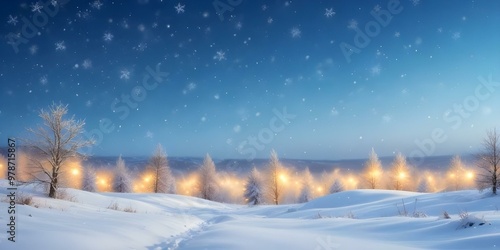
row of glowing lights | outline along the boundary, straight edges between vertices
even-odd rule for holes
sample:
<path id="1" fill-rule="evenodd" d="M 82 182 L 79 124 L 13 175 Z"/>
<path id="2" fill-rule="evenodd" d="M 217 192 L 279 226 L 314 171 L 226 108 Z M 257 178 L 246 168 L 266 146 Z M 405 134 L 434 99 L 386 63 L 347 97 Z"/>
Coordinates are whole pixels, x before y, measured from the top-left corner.
<path id="1" fill-rule="evenodd" d="M 134 191 L 144 191 L 151 182 L 153 176 L 146 174 L 140 181 L 136 181 L 134 185 Z M 182 182 L 181 186 L 184 193 L 189 195 L 191 193 L 190 190 L 195 186 L 196 182 L 196 177 L 191 177 Z M 103 174 L 104 175 L 98 175 L 96 179 L 96 183 L 100 188 L 104 190 L 110 186 L 108 180 L 111 178 L 107 175 Z M 238 180 L 231 181 L 231 180 L 227 178 L 220 182 L 221 186 L 243 186 L 242 182 Z M 355 188 L 358 183 L 358 179 L 352 176 L 348 176 L 344 178 L 344 184 L 348 184 L 347 185 Z M 279 179 L 281 183 L 285 185 L 290 184 L 288 175 L 285 173 L 279 173 Z M 475 176 L 474 171 L 469 170 L 464 173 L 463 177 L 467 180 L 473 180 Z M 72 168 L 70 172 L 72 175 L 76 177 L 80 175 L 80 170 L 77 168 Z M 400 172 L 398 176 L 402 180 L 407 178 L 408 174 L 404 172 Z M 448 175 L 451 179 L 456 179 L 458 174 L 452 173 Z M 379 170 L 372 173 L 373 176 L 379 176 L 382 174 Z M 323 186 L 317 186 L 316 189 L 317 192 L 323 192 Z M 427 181 L 433 181 L 433 175 L 427 175 Z M 293 182 L 296 186 L 300 186 L 302 184 L 298 181 Z M 0 163 L 0 169 L 4 166 Z"/>

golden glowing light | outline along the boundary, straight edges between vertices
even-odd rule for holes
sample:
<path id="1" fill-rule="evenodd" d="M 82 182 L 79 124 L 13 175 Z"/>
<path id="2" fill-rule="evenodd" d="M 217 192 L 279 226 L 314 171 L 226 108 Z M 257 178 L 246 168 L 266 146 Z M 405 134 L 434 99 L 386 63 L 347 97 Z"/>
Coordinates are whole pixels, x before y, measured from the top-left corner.
<path id="1" fill-rule="evenodd" d="M 323 188 L 321 187 L 317 187 L 317 191 L 320 192 L 324 191 L 323 190 Z"/>
<path id="2" fill-rule="evenodd" d="M 451 178 L 455 178 L 455 174 L 453 173 L 451 173 L 450 176 Z"/>
<path id="3" fill-rule="evenodd" d="M 406 173 L 402 172 L 399 173 L 399 178 L 402 179 L 406 178 Z"/>
<path id="4" fill-rule="evenodd" d="M 280 174 L 279 177 L 280 180 L 285 183 L 288 181 L 287 176 L 284 174 Z"/>
<path id="5" fill-rule="evenodd" d="M 151 180 L 151 176 L 148 176 L 144 178 L 145 183 L 146 182 L 150 182 Z"/>
<path id="6" fill-rule="evenodd" d="M 71 170 L 72 175 L 79 175 L 79 170 L 75 168 Z"/>
<path id="7" fill-rule="evenodd" d="M 474 178 L 474 173 L 472 171 L 468 171 L 466 174 L 466 178 L 469 179 L 469 180 Z"/>

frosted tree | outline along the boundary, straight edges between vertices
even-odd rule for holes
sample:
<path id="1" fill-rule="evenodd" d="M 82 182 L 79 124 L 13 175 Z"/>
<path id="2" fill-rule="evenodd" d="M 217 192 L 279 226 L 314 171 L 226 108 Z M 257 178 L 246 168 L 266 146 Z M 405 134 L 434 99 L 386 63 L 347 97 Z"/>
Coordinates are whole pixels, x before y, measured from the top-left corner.
<path id="1" fill-rule="evenodd" d="M 381 163 L 378 157 L 373 148 L 372 149 L 369 155 L 369 159 L 365 162 L 365 167 L 363 172 L 363 176 L 368 188 L 373 189 L 379 188 L 380 186 L 380 180 L 383 174 L 383 171 Z"/>
<path id="2" fill-rule="evenodd" d="M 247 203 L 251 205 L 258 205 L 263 203 L 264 196 L 262 179 L 258 170 L 254 167 L 251 172 L 246 181 L 245 186 L 244 197 Z"/>
<path id="3" fill-rule="evenodd" d="M 338 179 L 335 179 L 333 183 L 330 187 L 329 192 L 331 194 L 340 192 L 344 191 L 344 187 L 341 181 L 337 178 Z"/>
<path id="4" fill-rule="evenodd" d="M 130 175 L 125 165 L 125 163 L 121 156 L 120 156 L 117 161 L 114 173 L 113 184 L 113 190 L 116 192 L 124 193 L 128 193 L 132 191 L 132 184 L 131 180 Z"/>
<path id="5" fill-rule="evenodd" d="M 53 104 L 46 110 L 42 109 L 39 114 L 43 121 L 43 125 L 35 129 L 27 129 L 31 133 L 33 139 L 29 139 L 25 142 L 27 146 L 33 154 L 30 158 L 31 163 L 30 167 L 31 169 L 30 173 L 36 182 L 48 185 L 48 196 L 52 198 L 56 197 L 59 185 L 62 180 L 60 175 L 66 170 L 68 161 L 73 158 L 80 158 L 84 155 L 77 153 L 81 148 L 89 146 L 93 144 L 93 140 L 87 140 L 83 138 L 85 121 L 75 120 L 74 117 L 67 119 L 63 118 L 68 112 L 68 106 L 61 104 Z"/>
<path id="6" fill-rule="evenodd" d="M 408 190 L 409 186 L 410 170 L 405 157 L 400 153 L 398 153 L 395 157 L 392 163 L 390 171 L 390 175 L 393 189 L 398 190 Z"/>
<path id="7" fill-rule="evenodd" d="M 150 159 L 148 167 L 148 172 L 152 174 L 151 182 L 153 193 L 175 193 L 175 180 L 173 176 L 170 168 L 168 164 L 168 161 L 166 153 L 163 148 L 159 143 L 153 155 Z"/>
<path id="8" fill-rule="evenodd" d="M 97 178 L 96 173 L 94 169 L 90 167 L 86 167 L 83 169 L 82 184 L 82 190 L 90 192 L 96 192 L 97 190 L 97 184 L 96 186 Z"/>
<path id="9" fill-rule="evenodd" d="M 461 159 L 460 156 L 456 155 L 451 160 L 449 168 L 447 172 L 447 175 L 450 181 L 449 184 L 449 188 L 451 188 L 456 191 L 457 190 L 461 189 L 463 187 L 463 183 L 466 171 Z"/>
<path id="10" fill-rule="evenodd" d="M 215 200 L 218 190 L 217 177 L 216 168 L 214 163 L 209 154 L 207 154 L 204 159 L 203 163 L 199 170 L 199 177 L 198 188 L 201 198 L 209 200 Z"/>
<path id="11" fill-rule="evenodd" d="M 310 201 L 312 198 L 312 188 L 313 178 L 310 171 L 308 167 L 304 170 L 303 174 L 301 190 L 300 191 L 298 202 L 300 203 L 304 203 Z"/>
<path id="12" fill-rule="evenodd" d="M 497 189 L 500 185 L 499 183 L 500 175 L 500 136 L 495 129 L 492 130 L 487 132 L 487 136 L 483 141 L 483 152 L 477 156 L 477 166 L 480 170 L 476 179 L 477 183 L 479 189 L 483 190 L 491 187 L 492 194 L 497 195 Z"/>
<path id="13" fill-rule="evenodd" d="M 417 189 L 417 192 L 426 193 L 430 191 L 429 184 L 427 178 L 423 178 L 420 182 Z"/>
<path id="14" fill-rule="evenodd" d="M 282 191 L 281 188 L 282 188 L 280 182 L 280 176 L 282 169 L 282 167 L 277 154 L 275 150 L 273 149 L 270 156 L 270 160 L 268 164 L 267 175 L 268 177 L 266 181 L 266 185 L 270 199 L 275 205 L 278 205 L 280 200 Z"/>

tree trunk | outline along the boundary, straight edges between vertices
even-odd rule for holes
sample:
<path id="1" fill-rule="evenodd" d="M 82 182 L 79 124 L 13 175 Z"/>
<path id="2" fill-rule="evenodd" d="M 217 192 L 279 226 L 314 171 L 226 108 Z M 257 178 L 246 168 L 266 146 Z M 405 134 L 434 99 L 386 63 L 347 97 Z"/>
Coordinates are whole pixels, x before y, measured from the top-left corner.
<path id="1" fill-rule="evenodd" d="M 49 196 L 51 198 L 56 198 L 57 187 L 58 181 L 58 173 L 54 171 L 52 174 L 52 177 L 50 185 Z"/>

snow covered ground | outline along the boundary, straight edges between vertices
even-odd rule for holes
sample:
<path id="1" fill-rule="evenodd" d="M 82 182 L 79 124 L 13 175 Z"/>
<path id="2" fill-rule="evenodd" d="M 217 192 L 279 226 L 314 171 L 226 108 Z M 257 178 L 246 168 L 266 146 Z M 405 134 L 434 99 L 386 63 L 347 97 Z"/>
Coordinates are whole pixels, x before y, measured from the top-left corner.
<path id="1" fill-rule="evenodd" d="M 46 198 L 33 186 L 20 187 L 16 193 L 33 196 L 33 205 L 16 205 L 16 243 L 8 242 L 7 225 L 8 221 L 7 182 L 0 180 L 0 216 L 1 226 L 0 249 L 69 249 L 73 250 L 170 249 L 296 249 L 319 250 L 342 249 L 493 249 L 500 248 L 500 197 L 492 197 L 474 190 L 426 194 L 407 192 L 379 190 L 361 190 L 347 191 L 319 198 L 304 204 L 258 206 L 254 207 L 217 203 L 191 197 L 175 195 L 147 194 L 92 193 L 71 189 L 65 191 L 68 200 L 57 200 Z M 458 215 L 462 212 L 467 212 L 469 217 L 462 219 Z M 450 219 L 442 218 L 445 211 L 450 215 Z"/>

